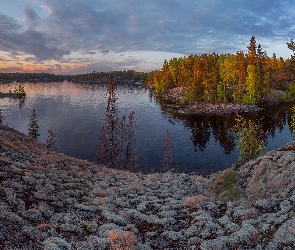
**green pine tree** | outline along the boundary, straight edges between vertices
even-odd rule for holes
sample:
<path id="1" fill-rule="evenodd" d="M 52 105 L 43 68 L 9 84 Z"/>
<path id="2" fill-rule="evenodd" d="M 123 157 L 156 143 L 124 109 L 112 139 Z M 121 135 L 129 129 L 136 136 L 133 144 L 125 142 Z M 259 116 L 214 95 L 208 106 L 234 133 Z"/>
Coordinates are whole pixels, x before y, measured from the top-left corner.
<path id="1" fill-rule="evenodd" d="M 29 130 L 28 128 L 29 132 L 28 135 L 29 135 L 35 139 L 38 140 L 38 136 L 40 136 L 39 132 L 38 131 L 39 127 L 37 123 L 36 115 L 36 111 L 34 109 L 31 116 L 31 123 L 29 125 Z"/>

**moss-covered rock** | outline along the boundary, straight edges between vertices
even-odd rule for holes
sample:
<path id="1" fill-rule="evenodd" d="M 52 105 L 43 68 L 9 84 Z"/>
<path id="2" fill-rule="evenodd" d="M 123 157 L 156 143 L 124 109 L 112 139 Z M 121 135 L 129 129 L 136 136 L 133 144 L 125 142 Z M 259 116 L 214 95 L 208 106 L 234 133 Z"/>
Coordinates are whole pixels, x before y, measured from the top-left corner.
<path id="1" fill-rule="evenodd" d="M 223 171 L 221 175 L 213 182 L 213 188 L 216 194 L 216 198 L 217 200 L 226 202 L 227 201 L 233 201 L 238 200 L 241 196 L 243 192 L 238 183 L 237 175 L 235 171 L 231 169 L 226 169 L 228 170 Z"/>

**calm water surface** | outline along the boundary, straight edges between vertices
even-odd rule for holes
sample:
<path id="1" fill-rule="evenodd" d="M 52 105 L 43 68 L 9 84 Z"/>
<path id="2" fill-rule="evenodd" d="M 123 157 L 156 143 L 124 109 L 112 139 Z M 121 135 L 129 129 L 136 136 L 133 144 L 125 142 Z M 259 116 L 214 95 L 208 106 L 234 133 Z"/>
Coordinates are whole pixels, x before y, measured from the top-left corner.
<path id="1" fill-rule="evenodd" d="M 179 168 L 181 172 L 198 172 L 207 174 L 228 168 L 237 161 L 238 151 L 235 147 L 235 135 L 230 128 L 234 125 L 234 116 L 198 115 L 185 115 L 179 114 L 169 105 L 155 99 L 148 91 L 138 86 L 119 85 L 117 93 L 119 110 L 121 115 L 128 115 L 131 111 L 135 111 L 135 116 L 138 127 L 136 134 L 136 148 L 139 159 L 140 169 L 145 172 L 158 171 L 163 163 L 164 145 L 167 130 L 171 133 L 172 149 L 172 166 Z M 0 99 L 0 104 L 4 117 L 4 122 L 27 135 L 32 109 L 36 110 L 40 134 L 39 141 L 45 141 L 48 130 L 52 130 L 56 134 L 57 150 L 68 155 L 96 162 L 96 153 L 99 146 L 98 135 L 100 129 L 104 122 L 106 85 L 95 85 L 75 84 L 67 82 L 59 83 L 28 83 L 24 85 L 27 96 L 24 102 L 8 98 Z M 275 149 L 291 141 L 293 136 L 289 128 L 289 113 L 290 105 L 284 105 L 265 110 L 256 115 L 246 117 L 256 121 L 260 126 L 262 131 L 267 137 L 267 150 Z M 7 92 L 14 89 L 19 84 L 0 84 L 0 92 Z"/>

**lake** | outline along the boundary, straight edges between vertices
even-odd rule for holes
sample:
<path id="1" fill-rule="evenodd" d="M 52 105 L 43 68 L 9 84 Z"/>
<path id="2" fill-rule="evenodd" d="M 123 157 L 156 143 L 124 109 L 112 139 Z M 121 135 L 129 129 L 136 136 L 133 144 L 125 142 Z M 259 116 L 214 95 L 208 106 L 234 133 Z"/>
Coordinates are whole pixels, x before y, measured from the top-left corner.
<path id="1" fill-rule="evenodd" d="M 144 172 L 160 171 L 163 164 L 165 139 L 167 129 L 171 135 L 171 147 L 172 167 L 176 168 L 185 173 L 195 172 L 206 174 L 223 170 L 236 163 L 238 158 L 238 151 L 235 146 L 236 135 L 231 129 L 235 122 L 235 116 L 201 115 L 190 115 L 180 114 L 170 105 L 155 97 L 147 90 L 140 86 L 126 85 L 118 85 L 118 107 L 121 115 L 128 115 L 131 111 L 135 111 L 135 117 L 138 128 L 136 132 L 136 148 L 140 170 Z M 68 82 L 60 82 L 56 83 L 23 83 L 27 96 L 24 102 L 16 99 L 4 98 L 0 99 L 0 105 L 4 118 L 4 123 L 22 132 L 27 134 L 32 110 L 36 110 L 40 136 L 38 140 L 44 142 L 47 136 L 47 131 L 52 130 L 56 135 L 56 146 L 58 151 L 71 156 L 92 161 L 96 161 L 98 147 L 100 146 L 98 136 L 100 129 L 104 123 L 106 85 L 102 84 L 91 85 L 87 84 L 76 84 Z M 279 105 L 262 111 L 254 115 L 247 115 L 247 118 L 255 120 L 260 126 L 262 131 L 267 137 L 266 151 L 280 147 L 293 140 L 293 136 L 288 125 L 290 121 L 290 105 Z M 0 84 L 0 92 L 13 91 L 18 84 Z"/>

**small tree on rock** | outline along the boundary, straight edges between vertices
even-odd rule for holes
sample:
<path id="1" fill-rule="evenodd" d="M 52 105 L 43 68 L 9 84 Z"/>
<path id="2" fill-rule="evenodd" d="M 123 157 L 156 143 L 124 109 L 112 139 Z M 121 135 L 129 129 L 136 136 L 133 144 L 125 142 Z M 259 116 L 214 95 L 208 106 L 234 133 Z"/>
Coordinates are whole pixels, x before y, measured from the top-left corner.
<path id="1" fill-rule="evenodd" d="M 56 133 L 55 135 L 52 130 L 48 130 L 48 132 L 46 140 L 46 147 L 48 151 L 55 151 L 56 149 L 56 145 L 55 147 L 56 142 L 55 137 L 56 137 Z"/>
<path id="2" fill-rule="evenodd" d="M 34 109 L 31 116 L 31 121 L 29 125 L 29 130 L 28 128 L 29 132 L 28 135 L 29 135 L 35 139 L 38 140 L 38 136 L 40 136 L 39 131 L 38 132 L 39 128 L 39 127 L 37 123 L 36 115 L 36 111 Z"/>

